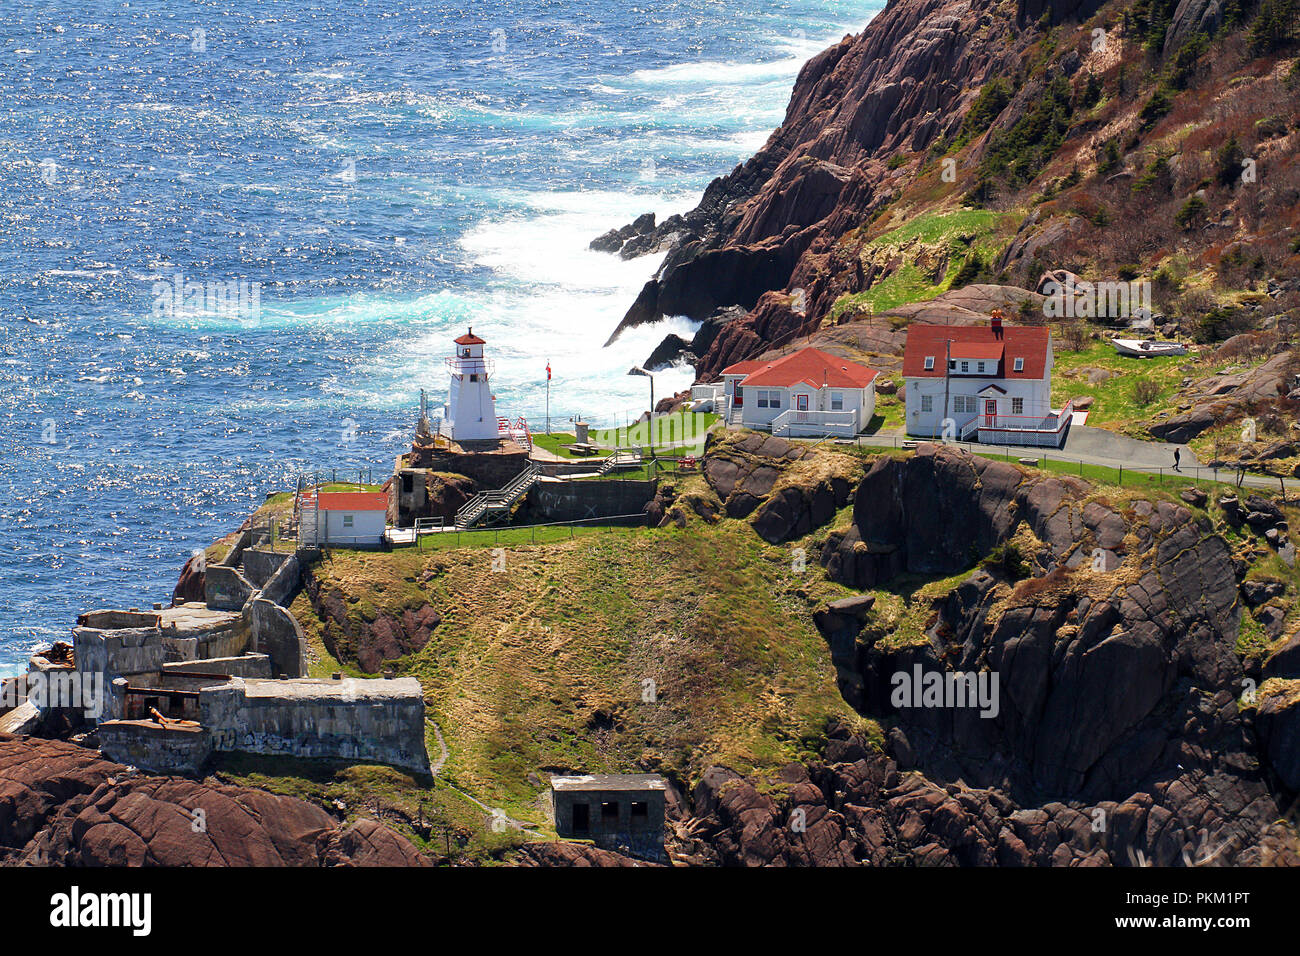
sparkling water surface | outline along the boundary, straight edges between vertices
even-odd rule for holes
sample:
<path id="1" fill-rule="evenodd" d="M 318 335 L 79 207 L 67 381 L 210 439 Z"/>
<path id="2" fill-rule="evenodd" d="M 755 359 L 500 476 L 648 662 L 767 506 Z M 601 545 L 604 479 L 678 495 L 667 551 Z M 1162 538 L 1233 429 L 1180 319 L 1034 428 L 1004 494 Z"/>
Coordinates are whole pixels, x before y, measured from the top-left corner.
<path id="1" fill-rule="evenodd" d="M 674 318 L 601 347 L 659 259 L 622 260 L 585 249 L 591 238 L 650 209 L 663 216 L 693 206 L 705 184 L 754 152 L 782 119 L 793 79 L 805 58 L 867 22 L 881 0 L 689 0 L 637 3 L 512 0 L 498 3 L 94 0 L 77 4 L 5 0 L 0 30 L 0 673 L 17 672 L 36 643 L 66 637 L 81 610 L 166 602 L 187 555 L 234 528 L 266 496 L 313 469 L 386 474 L 411 434 L 422 386 L 441 404 L 451 339 L 471 323 L 495 359 L 498 409 L 541 422 L 550 361 L 552 419 L 622 423 L 648 406 L 646 379 L 626 375 L 671 330 L 688 336 L 694 324 Z M 179 274 L 191 282 L 258 284 L 259 309 L 231 312 L 159 295 Z M 655 376 L 658 396 L 686 387 L 693 376 L 685 369 Z"/>

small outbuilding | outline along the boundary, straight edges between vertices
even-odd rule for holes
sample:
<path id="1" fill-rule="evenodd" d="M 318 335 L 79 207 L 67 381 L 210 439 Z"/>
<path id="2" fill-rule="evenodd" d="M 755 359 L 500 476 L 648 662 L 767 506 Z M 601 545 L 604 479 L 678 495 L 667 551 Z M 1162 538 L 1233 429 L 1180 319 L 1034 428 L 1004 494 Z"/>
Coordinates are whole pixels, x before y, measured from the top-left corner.
<path id="1" fill-rule="evenodd" d="M 551 785 L 556 831 L 559 837 L 590 840 L 600 847 L 655 860 L 664 859 L 663 837 L 667 780 L 658 774 L 590 774 L 552 777 Z"/>

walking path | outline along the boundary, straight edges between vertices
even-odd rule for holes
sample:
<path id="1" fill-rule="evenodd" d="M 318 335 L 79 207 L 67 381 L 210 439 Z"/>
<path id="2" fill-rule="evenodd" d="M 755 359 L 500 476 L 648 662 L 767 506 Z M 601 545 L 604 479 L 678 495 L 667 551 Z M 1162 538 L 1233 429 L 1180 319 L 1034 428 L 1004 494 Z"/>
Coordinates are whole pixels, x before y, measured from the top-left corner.
<path id="1" fill-rule="evenodd" d="M 475 805 L 487 813 L 492 822 L 492 828 L 496 831 L 509 827 L 534 836 L 537 836 L 537 824 L 513 819 L 501 809 L 492 807 L 443 780 L 443 786 Z M 449 755 L 444 737 L 438 725 L 426 715 L 426 721 L 433 730 L 441 751 L 438 759 L 431 765 L 431 775 L 437 778 L 444 767 Z"/>

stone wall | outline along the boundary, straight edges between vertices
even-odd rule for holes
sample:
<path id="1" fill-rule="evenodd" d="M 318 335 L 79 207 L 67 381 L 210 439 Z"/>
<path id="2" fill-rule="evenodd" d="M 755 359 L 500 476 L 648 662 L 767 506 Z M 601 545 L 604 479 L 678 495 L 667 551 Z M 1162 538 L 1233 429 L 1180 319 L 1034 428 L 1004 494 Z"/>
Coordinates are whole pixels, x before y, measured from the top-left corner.
<path id="1" fill-rule="evenodd" d="M 198 659 L 164 663 L 162 673 L 165 675 L 183 673 L 195 673 L 226 674 L 232 676 L 260 678 L 268 678 L 273 676 L 271 659 L 268 655 L 260 653 L 249 653 L 240 656 Z"/>
<path id="2" fill-rule="evenodd" d="M 212 750 L 211 737 L 207 730 L 195 724 L 159 724 L 151 720 L 110 720 L 99 723 L 98 731 L 101 752 L 110 759 L 156 773 L 195 774 L 201 770 Z"/>
<path id="3" fill-rule="evenodd" d="M 296 553 L 283 558 L 271 576 L 267 578 L 262 586 L 261 597 L 278 604 L 287 606 L 288 602 L 301 584 L 301 561 Z"/>
<path id="4" fill-rule="evenodd" d="M 340 758 L 388 764 L 427 773 L 429 766 L 425 743 L 424 704 L 420 685 L 413 677 L 394 680 L 367 680 L 347 678 L 339 681 L 307 679 L 287 680 L 257 680 L 234 678 L 229 683 L 200 690 L 200 709 L 203 725 L 211 732 L 213 749 L 321 758 Z"/>
<path id="5" fill-rule="evenodd" d="M 102 673 L 106 683 L 119 676 L 161 671 L 167 652 L 161 631 L 158 627 L 106 630 L 90 627 L 80 626 L 73 629 L 74 658 L 76 669 L 83 673 Z"/>
<path id="6" fill-rule="evenodd" d="M 554 522 L 601 518 L 621 515 L 640 514 L 656 494 L 658 481 L 653 480 L 596 480 L 557 482 L 539 482 L 529 491 L 528 502 L 531 520 L 538 522 Z"/>
<path id="7" fill-rule="evenodd" d="M 284 607 L 264 598 L 258 598 L 250 603 L 247 614 L 251 632 L 251 643 L 255 651 L 269 656 L 273 673 L 292 678 L 307 676 L 306 637 L 296 619 Z"/>
<path id="8" fill-rule="evenodd" d="M 242 558 L 243 575 L 254 587 L 263 589 L 285 562 L 293 557 L 292 552 L 282 551 L 278 552 L 248 547 L 243 553 Z"/>
<path id="9" fill-rule="evenodd" d="M 237 568 L 225 565 L 208 565 L 205 574 L 205 601 L 211 609 L 240 611 L 256 589 Z"/>

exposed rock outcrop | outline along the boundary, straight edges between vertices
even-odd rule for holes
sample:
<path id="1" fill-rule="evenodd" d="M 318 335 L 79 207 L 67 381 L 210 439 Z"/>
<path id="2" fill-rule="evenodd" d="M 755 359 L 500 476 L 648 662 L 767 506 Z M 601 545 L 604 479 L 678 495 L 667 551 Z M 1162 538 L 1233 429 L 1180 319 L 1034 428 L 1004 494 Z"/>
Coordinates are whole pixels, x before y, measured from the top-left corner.
<path id="1" fill-rule="evenodd" d="M 860 464 L 850 456 L 810 450 L 807 445 L 792 443 L 778 437 L 746 432 L 710 442 L 702 465 L 706 479 L 721 501 L 729 518 L 750 518 L 756 532 L 771 544 L 797 538 L 827 523 L 850 499 L 852 483 L 860 473 Z"/>
<path id="2" fill-rule="evenodd" d="M 428 642 L 432 632 L 441 622 L 441 614 L 429 604 L 407 606 L 398 610 L 356 607 L 342 591 L 324 585 L 308 566 L 303 573 L 304 587 L 322 626 L 321 636 L 327 649 L 335 658 L 354 662 L 367 673 L 378 673 L 385 661 L 394 660 L 419 650 Z"/>
<path id="3" fill-rule="evenodd" d="M 245 788 L 181 778 L 142 776 L 132 769 L 101 758 L 98 753 L 64 742 L 0 736 L 0 854 L 9 863 L 76 866 L 325 866 L 344 865 L 419 866 L 429 862 L 409 841 L 374 821 L 362 819 L 347 825 L 315 806 L 293 798 Z"/>

